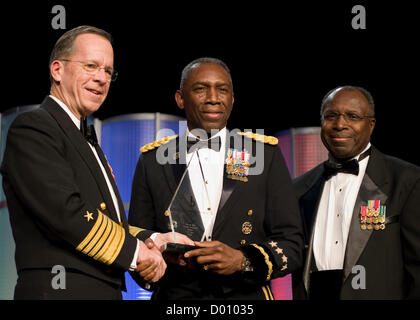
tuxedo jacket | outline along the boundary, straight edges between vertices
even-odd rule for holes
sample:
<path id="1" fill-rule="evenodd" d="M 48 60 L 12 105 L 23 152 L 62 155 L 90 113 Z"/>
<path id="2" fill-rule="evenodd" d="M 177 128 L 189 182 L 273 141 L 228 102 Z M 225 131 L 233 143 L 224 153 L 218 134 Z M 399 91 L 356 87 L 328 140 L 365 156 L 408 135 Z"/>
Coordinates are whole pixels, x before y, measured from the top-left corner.
<path id="1" fill-rule="evenodd" d="M 137 242 L 130 234 L 121 199 L 105 158 L 98 145 L 96 149 L 113 187 L 118 200 L 122 223 L 121 227 L 118 219 L 109 190 L 99 165 L 86 140 L 63 109 L 48 96 L 37 110 L 21 114 L 14 121 L 9 129 L 5 153 L 1 169 L 16 249 L 15 259 L 18 273 L 26 269 L 50 269 L 56 265 L 64 266 L 68 270 L 75 270 L 80 273 L 120 286 L 124 285 L 124 271 L 128 270 L 135 253 Z"/>
<path id="2" fill-rule="evenodd" d="M 247 182 L 229 179 L 227 174 L 225 163 L 222 194 L 215 221 L 211 239 L 219 241 L 244 252 L 250 259 L 254 267 L 254 272 L 236 273 L 230 276 L 218 275 L 198 268 L 188 269 L 169 264 L 165 277 L 160 281 L 159 288 L 154 292 L 153 299 L 272 299 L 269 283 L 271 278 L 283 276 L 300 267 L 302 256 L 302 233 L 297 201 L 294 194 L 289 174 L 278 146 L 274 146 L 251 140 L 254 151 L 257 143 L 263 145 L 264 163 L 263 173 L 256 175 L 249 175 Z M 160 148 L 145 152 L 140 156 L 134 176 L 129 215 L 129 224 L 146 229 L 138 234 L 144 239 L 154 232 L 171 232 L 169 218 L 165 213 L 186 167 L 185 162 L 178 160 L 174 163 L 159 164 L 157 157 Z M 182 214 L 172 219 L 177 220 L 175 231 L 185 234 L 195 241 L 200 241 L 204 229 L 187 173 L 177 195 L 177 203 Z M 168 159 L 182 158 L 179 145 L 186 142 L 178 137 L 165 145 Z M 233 146 L 233 138 L 227 140 L 226 147 Z"/>
<path id="3" fill-rule="evenodd" d="M 345 254 L 342 284 L 340 295 L 340 299 L 391 299 L 420 298 L 420 168 L 396 158 L 382 154 L 376 148 L 372 147 L 372 152 L 357 197 L 353 212 Z M 324 174 L 324 165 L 321 164 L 294 180 L 294 187 L 297 194 L 304 227 L 305 246 L 306 250 L 304 267 L 293 275 L 293 282 L 295 299 L 306 299 L 308 292 L 311 271 L 316 270 L 313 254 L 313 237 L 317 211 L 325 181 Z M 380 204 L 386 206 L 386 217 L 385 230 L 361 230 L 360 214 L 361 206 L 366 206 L 369 200 L 380 200 Z M 360 280 L 363 275 L 365 282 L 365 289 L 359 288 Z M 360 266 L 364 268 L 364 276 L 362 272 Z"/>

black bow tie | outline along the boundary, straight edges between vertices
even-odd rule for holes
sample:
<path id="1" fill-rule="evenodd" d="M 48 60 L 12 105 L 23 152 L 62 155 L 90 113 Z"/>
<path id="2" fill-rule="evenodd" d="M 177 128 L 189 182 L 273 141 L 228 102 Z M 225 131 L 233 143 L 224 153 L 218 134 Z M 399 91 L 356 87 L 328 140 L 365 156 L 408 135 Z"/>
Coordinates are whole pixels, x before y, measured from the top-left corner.
<path id="1" fill-rule="evenodd" d="M 81 117 L 80 122 L 80 130 L 85 139 L 94 146 L 98 143 L 96 133 L 93 125 L 87 125 L 87 119 Z"/>
<path id="2" fill-rule="evenodd" d="M 357 176 L 359 172 L 359 162 L 371 154 L 371 148 L 370 148 L 360 155 L 358 159 L 354 159 L 344 162 L 333 159 L 329 159 L 329 160 L 324 162 L 324 173 L 326 180 L 327 180 L 338 173 L 342 173 L 353 174 Z"/>
<path id="3" fill-rule="evenodd" d="M 216 151 L 220 151 L 221 144 L 221 140 L 220 136 L 217 136 L 207 140 L 200 140 L 196 138 L 188 136 L 187 139 L 187 152 L 190 153 L 202 148 L 208 148 Z"/>

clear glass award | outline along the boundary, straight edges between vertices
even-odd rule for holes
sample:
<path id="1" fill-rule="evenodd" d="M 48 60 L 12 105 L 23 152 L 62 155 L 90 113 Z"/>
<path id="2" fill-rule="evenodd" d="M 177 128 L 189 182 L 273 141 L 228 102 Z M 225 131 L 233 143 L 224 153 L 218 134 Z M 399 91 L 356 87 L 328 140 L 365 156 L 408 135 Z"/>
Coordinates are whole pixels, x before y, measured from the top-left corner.
<path id="1" fill-rule="evenodd" d="M 191 161 L 197 161 L 200 168 L 200 172 L 204 193 L 203 197 L 205 204 L 204 206 L 206 210 L 212 212 L 208 190 L 207 182 L 205 178 L 198 151 L 198 149 L 196 149 L 189 160 L 172 197 L 168 207 L 165 213 L 169 220 L 168 229 L 172 232 L 173 242 L 168 242 L 163 249 L 165 252 L 182 253 L 198 248 L 194 246 L 177 243 L 176 234 L 175 232 L 183 234 L 187 236 L 194 241 L 203 241 L 207 233 L 206 229 L 203 223 L 201 215 L 195 199 L 194 194 L 190 180 L 186 178 L 188 175 L 190 168 Z"/>

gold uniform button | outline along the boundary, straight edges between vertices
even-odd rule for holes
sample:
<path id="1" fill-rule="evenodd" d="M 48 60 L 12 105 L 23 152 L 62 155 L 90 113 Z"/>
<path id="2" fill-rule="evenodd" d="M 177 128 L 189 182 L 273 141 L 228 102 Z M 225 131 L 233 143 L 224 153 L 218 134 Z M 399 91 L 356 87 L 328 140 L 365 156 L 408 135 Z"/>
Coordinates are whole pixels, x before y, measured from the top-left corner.
<path id="1" fill-rule="evenodd" d="M 101 210 L 106 210 L 106 206 L 105 202 L 101 202 L 103 203 L 100 203 L 100 206 Z"/>
<path id="2" fill-rule="evenodd" d="M 246 244 L 246 240 L 242 239 L 240 242 L 241 245 L 245 245 Z"/>
<path id="3" fill-rule="evenodd" d="M 253 210 L 251 208 L 248 212 L 248 216 L 251 216 L 253 214 Z"/>

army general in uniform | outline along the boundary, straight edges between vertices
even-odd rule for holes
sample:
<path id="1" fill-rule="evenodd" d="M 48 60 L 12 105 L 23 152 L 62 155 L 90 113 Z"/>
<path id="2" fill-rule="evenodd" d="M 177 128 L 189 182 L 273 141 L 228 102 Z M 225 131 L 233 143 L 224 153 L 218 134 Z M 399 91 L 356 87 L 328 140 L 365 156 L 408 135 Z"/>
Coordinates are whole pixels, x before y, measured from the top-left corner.
<path id="1" fill-rule="evenodd" d="M 150 143 L 142 147 L 133 182 L 129 218 L 130 224 L 146 229 L 139 236 L 153 238 L 157 246 L 163 246 L 168 242 L 174 242 L 172 231 L 176 233 L 176 242 L 187 243 L 192 240 L 197 248 L 184 254 L 179 263 L 168 263 L 168 268 L 153 294 L 153 299 L 274 299 L 269 285 L 272 278 L 284 276 L 300 267 L 302 256 L 302 233 L 297 201 L 292 188 L 291 180 L 276 138 L 250 132 L 228 132 L 226 125 L 232 109 L 234 100 L 232 81 L 229 69 L 224 62 L 214 58 L 200 58 L 187 65 L 182 72 L 180 87 L 175 96 L 178 107 L 185 110 L 188 128 L 181 136 L 170 136 Z M 168 212 L 168 207 L 175 193 L 180 215 Z M 251 173 L 259 166 L 262 170 L 255 174 Z M 163 156 L 168 162 L 161 162 Z"/>

